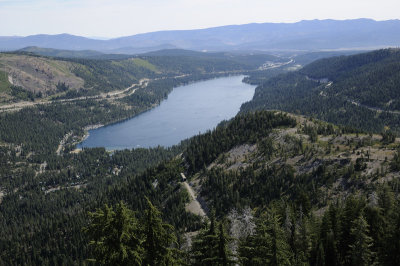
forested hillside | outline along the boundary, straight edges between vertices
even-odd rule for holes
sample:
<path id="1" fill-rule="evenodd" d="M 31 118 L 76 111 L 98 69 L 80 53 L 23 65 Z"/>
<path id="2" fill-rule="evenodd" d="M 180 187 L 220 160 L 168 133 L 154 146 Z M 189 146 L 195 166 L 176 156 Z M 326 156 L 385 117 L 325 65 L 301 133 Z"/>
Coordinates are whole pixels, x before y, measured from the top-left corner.
<path id="1" fill-rule="evenodd" d="M 274 109 L 303 114 L 316 117 L 331 122 L 355 127 L 370 131 L 381 132 L 388 127 L 395 131 L 399 132 L 400 70 L 400 49 L 386 49 L 368 53 L 322 59 L 312 63 L 297 71 L 268 79 L 257 88 L 253 100 L 243 105 L 242 111 L 264 109 Z"/>
<path id="2" fill-rule="evenodd" d="M 88 58 L 97 57 L 103 55 L 103 53 L 92 50 L 84 50 L 78 51 L 66 50 L 62 50 L 50 48 L 45 48 L 34 46 L 30 46 L 17 50 L 19 52 L 24 52 L 44 56 L 63 58 Z"/>
<path id="3" fill-rule="evenodd" d="M 214 210 L 220 221 L 217 229 L 212 229 L 213 223 L 198 234 L 193 243 L 189 263 L 200 265 L 208 261 L 224 261 L 246 265 L 397 265 L 400 261 L 397 255 L 400 247 L 395 239 L 400 231 L 398 209 L 400 203 L 397 190 L 399 173 L 397 166 L 399 141 L 389 137 L 362 133 L 349 128 L 340 127 L 313 119 L 301 117 L 260 112 L 236 117 L 228 126 L 223 125 L 214 131 L 194 138 L 184 154 L 189 168 L 197 167 L 200 171 L 192 175 L 191 183 L 210 210 Z M 232 148 L 226 148 L 233 136 L 238 136 Z M 211 158 L 202 165 L 195 165 L 207 158 Z M 220 251 L 225 243 L 225 252 L 216 252 L 217 247 Z M 244 135 L 247 141 L 241 142 L 240 137 Z M 235 125 L 242 129 L 243 134 Z"/>
<path id="4" fill-rule="evenodd" d="M 320 265 L 335 261 L 337 265 L 358 265 L 362 262 L 368 265 L 373 262 L 385 265 L 398 265 L 398 245 L 390 245 L 400 232 L 398 211 L 399 141 L 391 137 L 368 134 L 308 118 L 281 113 L 257 112 L 238 116 L 230 121 L 223 123 L 214 131 L 194 137 L 178 147 L 166 150 L 162 148 L 119 151 L 110 156 L 104 149 L 86 149 L 81 153 L 49 158 L 45 167 L 35 167 L 18 153 L 9 153 L 5 147 L 2 152 L 2 164 L 12 165 L 10 169 L 2 168 L 2 190 L 5 194 L 0 204 L 1 226 L 0 248 L 2 264 L 76 264 L 90 258 L 105 261 L 132 259 L 139 261 L 149 261 L 148 252 L 159 252 L 155 261 L 171 261 L 178 265 L 186 263 L 195 265 L 239 263 L 245 265 L 263 264 L 308 265 Z M 136 247 L 128 239 L 148 239 L 142 228 L 148 228 L 147 216 L 149 212 L 155 214 L 152 229 L 161 231 L 170 242 L 162 242 L 150 249 L 139 241 Z M 181 179 L 183 171 L 188 175 L 190 185 L 194 188 L 208 213 L 206 220 L 189 212 L 186 206 L 192 201 Z M 89 242 L 96 239 L 109 239 L 106 241 L 122 241 L 120 246 L 105 250 L 109 242 Z M 121 224 L 125 237 L 111 234 L 113 224 Z M 120 252 L 122 247 L 135 255 L 124 257 Z M 109 223 L 102 218 L 109 212 Z M 196 238 L 189 237 L 198 230 Z M 356 250 L 362 255 L 352 256 Z M 137 212 L 131 215 L 127 208 Z M 151 201 L 155 208 L 147 202 L 146 197 Z"/>
<path id="5" fill-rule="evenodd" d="M 8 103 L 26 101 L 46 102 L 58 99 L 67 99 L 100 95 L 102 93 L 109 93 L 125 89 L 145 78 L 150 79 L 158 79 L 162 77 L 178 77 L 203 74 L 213 74 L 218 75 L 255 70 L 266 61 L 271 60 L 277 62 L 282 62 L 288 59 L 275 57 L 270 55 L 214 54 L 188 52 L 188 54 L 177 53 L 170 55 L 159 54 L 138 56 L 120 55 L 98 55 L 94 58 L 62 57 L 62 52 L 56 53 L 54 58 L 23 51 L 13 53 L 0 53 L 1 74 L 0 83 L 1 103 Z"/>
<path id="6" fill-rule="evenodd" d="M 58 59 L 28 55 L 4 54 L 5 59 L 27 58 L 33 62 L 45 62 L 49 67 L 53 64 L 83 82 L 82 89 L 75 90 L 59 83 L 59 92 L 39 101 L 34 94 L 29 107 L 2 106 L 0 120 L 0 265 L 80 265 L 85 263 L 125 265 L 400 265 L 400 201 L 398 189 L 400 172 L 400 140 L 396 138 L 399 128 L 398 118 L 399 50 L 389 49 L 363 54 L 322 59 L 290 73 L 295 63 L 290 60 L 266 55 L 259 60 L 252 56 L 217 54 L 212 56 L 183 51 L 117 59 Z M 259 84 L 253 100 L 243 105 L 241 113 L 231 120 L 221 122 L 216 129 L 191 138 L 174 147 L 116 151 L 111 153 L 102 148 L 73 150 L 88 128 L 121 120 L 138 114 L 160 103 L 174 87 L 194 81 L 243 72 L 249 73 L 248 82 Z M 6 94 L 16 89 L 9 81 L 6 67 L 0 88 Z M 19 87 L 18 92 L 26 94 L 27 90 Z M 279 111 L 266 111 L 260 109 L 275 109 Z M 259 68 L 264 59 L 268 62 Z"/>
<path id="7" fill-rule="evenodd" d="M 76 58 L 62 59 L 23 54 L 0 54 L 0 60 L 4 65 L 5 72 L 1 72 L 0 83 L 3 105 L 0 105 L 0 129 L 0 141 L 8 145 L 12 150 L 17 151 L 31 161 L 43 163 L 53 157 L 62 140 L 64 144 L 61 148 L 67 152 L 84 136 L 85 127 L 95 125 L 103 125 L 129 118 L 157 105 L 171 92 L 174 87 L 195 81 L 257 69 L 259 62 L 272 56 L 266 56 L 258 61 L 254 61 L 251 56 L 247 57 L 240 55 L 234 60 L 229 56 L 221 54 L 217 56 L 200 54 L 195 56 L 172 56 L 168 55 L 156 56 L 133 57 L 126 59 L 88 59 Z M 19 78 L 28 81 L 17 86 Z M 41 88 L 36 84 L 36 80 L 47 86 Z"/>

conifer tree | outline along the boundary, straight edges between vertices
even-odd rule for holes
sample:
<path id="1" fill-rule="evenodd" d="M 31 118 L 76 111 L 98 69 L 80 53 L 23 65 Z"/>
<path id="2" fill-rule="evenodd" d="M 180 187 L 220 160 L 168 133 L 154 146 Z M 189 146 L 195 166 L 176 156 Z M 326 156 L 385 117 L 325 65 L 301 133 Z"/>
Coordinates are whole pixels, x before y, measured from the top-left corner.
<path id="1" fill-rule="evenodd" d="M 267 213 L 262 217 L 258 221 L 255 235 L 249 237 L 244 241 L 241 244 L 239 248 L 239 257 L 243 265 L 291 265 L 292 254 L 286 239 L 285 232 L 280 223 L 280 217 L 274 209 L 269 209 Z"/>
<path id="2" fill-rule="evenodd" d="M 397 200 L 396 208 L 395 208 L 393 221 L 390 234 L 388 238 L 387 239 L 387 248 L 385 256 L 385 261 L 387 265 L 400 265 L 400 200 Z"/>
<path id="3" fill-rule="evenodd" d="M 311 231 L 309 228 L 308 222 L 303 215 L 302 211 L 300 208 L 299 218 L 297 223 L 295 227 L 295 238 L 294 245 L 295 247 L 293 251 L 295 253 L 294 256 L 294 264 L 297 265 L 307 265 L 309 262 L 311 247 Z"/>
<path id="4" fill-rule="evenodd" d="M 270 249 L 271 255 L 271 265 L 290 265 L 291 256 L 289 247 L 286 241 L 284 232 L 280 224 L 280 219 L 279 215 L 275 214 L 274 212 L 270 212 L 268 219 L 269 233 L 271 237 L 271 245 Z"/>
<path id="5" fill-rule="evenodd" d="M 178 258 L 177 257 L 178 250 L 172 246 L 176 244 L 176 237 L 174 233 L 174 229 L 172 225 L 163 222 L 161 218 L 161 214 L 159 210 L 152 204 L 148 198 L 146 198 L 148 208 L 145 212 L 145 214 L 142 222 L 144 231 L 143 230 L 144 238 L 143 246 L 144 248 L 144 264 L 153 266 L 166 265 L 171 265 L 177 263 Z"/>
<path id="6" fill-rule="evenodd" d="M 235 262 L 232 257 L 232 253 L 228 246 L 231 240 L 231 239 L 227 234 L 224 227 L 223 222 L 217 223 L 215 219 L 215 213 L 213 209 L 210 215 L 210 225 L 206 221 L 205 226 L 195 238 L 193 244 L 191 252 L 192 254 L 192 261 L 194 265 L 231 265 Z"/>
<path id="7" fill-rule="evenodd" d="M 325 266 L 325 258 L 324 247 L 322 243 L 320 242 L 317 248 L 316 263 L 315 263 L 316 265 Z"/>
<path id="8" fill-rule="evenodd" d="M 230 238 L 226 233 L 222 221 L 220 224 L 219 222 L 218 239 L 218 256 L 217 265 L 220 265 L 225 266 L 230 265 L 234 262 L 232 259 L 232 254 L 229 248 L 228 249 L 228 244 L 231 239 Z"/>
<path id="9" fill-rule="evenodd" d="M 91 240 L 89 245 L 93 247 L 93 251 L 95 256 L 92 260 L 99 264 L 110 265 L 141 265 L 143 250 L 141 245 L 142 243 L 142 236 L 140 232 L 140 228 L 133 212 L 127 208 L 125 204 L 121 202 L 116 206 L 116 210 L 114 212 L 113 208 L 106 205 L 101 209 L 97 209 L 96 211 L 89 214 L 91 220 L 89 225 L 84 230 L 88 235 Z"/>
<path id="10" fill-rule="evenodd" d="M 376 254 L 370 250 L 373 244 L 373 240 L 368 234 L 369 232 L 368 225 L 364 217 L 361 214 L 353 223 L 351 230 L 351 235 L 355 241 L 349 246 L 350 250 L 349 260 L 351 265 L 358 266 L 368 265 L 372 265 L 372 263 Z"/>

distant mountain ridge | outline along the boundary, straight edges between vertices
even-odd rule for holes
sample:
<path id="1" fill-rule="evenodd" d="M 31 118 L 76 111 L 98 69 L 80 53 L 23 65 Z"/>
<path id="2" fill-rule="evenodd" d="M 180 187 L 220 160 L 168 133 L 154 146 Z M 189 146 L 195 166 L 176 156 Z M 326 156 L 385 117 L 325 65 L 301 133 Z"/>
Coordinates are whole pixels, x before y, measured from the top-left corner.
<path id="1" fill-rule="evenodd" d="M 392 46 L 400 46 L 400 20 L 375 21 L 371 19 L 355 19 L 353 20 L 312 20 L 293 23 L 256 23 L 240 25 L 233 25 L 193 30 L 184 30 L 162 31 L 140 34 L 106 40 L 93 39 L 66 34 L 52 35 L 41 34 L 24 37 L 0 37 L 0 50 L 4 51 L 21 49 L 28 46 L 36 46 L 46 48 L 74 50 L 93 50 L 110 53 L 141 53 L 158 50 L 176 48 L 192 50 L 208 50 L 213 51 L 236 50 L 325 50 L 348 49 L 371 49 Z"/>
<path id="2" fill-rule="evenodd" d="M 91 50 L 61 50 L 50 48 L 44 48 L 33 46 L 29 46 L 16 51 L 18 52 L 22 52 L 31 53 L 39 55 L 52 57 L 73 58 L 81 58 L 94 57 L 103 55 L 103 53 Z"/>

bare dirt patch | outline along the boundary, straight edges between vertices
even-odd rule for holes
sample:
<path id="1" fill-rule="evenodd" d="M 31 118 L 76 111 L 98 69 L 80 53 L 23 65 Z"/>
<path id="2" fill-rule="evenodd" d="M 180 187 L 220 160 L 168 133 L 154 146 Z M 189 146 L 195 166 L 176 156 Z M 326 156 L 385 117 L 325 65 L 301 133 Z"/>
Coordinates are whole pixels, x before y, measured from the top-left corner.
<path id="1" fill-rule="evenodd" d="M 78 89 L 83 87 L 84 83 L 83 79 L 76 76 L 70 71 L 74 65 L 73 63 L 45 58 L 20 55 L 4 54 L 0 56 L 0 63 L 5 65 L 5 69 L 8 75 L 8 78 L 11 84 L 22 87 L 26 90 L 31 91 L 36 93 L 41 92 L 56 91 L 56 87 L 58 83 L 65 83 L 70 89 Z"/>

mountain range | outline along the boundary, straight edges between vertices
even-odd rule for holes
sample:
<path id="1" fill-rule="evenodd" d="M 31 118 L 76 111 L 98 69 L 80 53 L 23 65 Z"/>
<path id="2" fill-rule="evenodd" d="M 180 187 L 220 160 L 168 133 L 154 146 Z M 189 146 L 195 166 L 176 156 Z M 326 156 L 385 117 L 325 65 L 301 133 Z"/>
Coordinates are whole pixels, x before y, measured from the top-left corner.
<path id="1" fill-rule="evenodd" d="M 0 37 L 0 51 L 7 51 L 21 49 L 28 46 L 36 46 L 46 48 L 74 50 L 92 50 L 109 53 L 120 53 L 133 54 L 165 49 L 179 48 L 181 49 L 217 51 L 236 50 L 287 51 L 305 51 L 351 49 L 372 49 L 400 45 L 400 20 L 377 21 L 369 19 L 354 19 L 352 20 L 318 20 L 302 21 L 294 23 L 256 23 L 240 25 L 233 25 L 202 29 L 163 31 L 140 34 L 106 40 L 100 40 L 66 34 L 52 35 L 39 34 L 24 37 L 16 36 L 6 36 Z"/>

